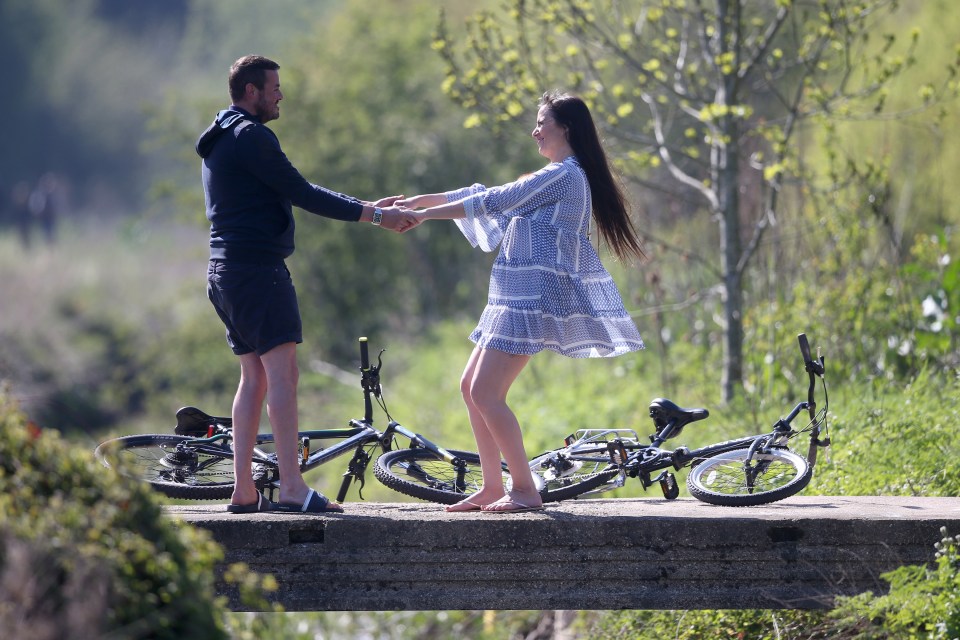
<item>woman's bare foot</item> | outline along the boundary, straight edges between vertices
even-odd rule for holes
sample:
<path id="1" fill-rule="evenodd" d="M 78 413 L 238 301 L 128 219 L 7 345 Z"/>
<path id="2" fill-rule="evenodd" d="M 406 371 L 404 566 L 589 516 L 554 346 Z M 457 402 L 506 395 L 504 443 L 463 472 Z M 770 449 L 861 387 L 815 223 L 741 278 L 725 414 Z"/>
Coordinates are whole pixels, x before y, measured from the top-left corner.
<path id="1" fill-rule="evenodd" d="M 463 512 L 483 510 L 488 505 L 504 497 L 503 493 L 498 494 L 492 492 L 488 494 L 481 490 L 473 494 L 457 503 L 447 506 L 445 510 L 448 512 Z"/>
<path id="2" fill-rule="evenodd" d="M 448 512 L 459 512 L 478 511 L 482 509 L 484 506 L 468 498 L 454 504 L 450 505 L 444 509 Z"/>
<path id="3" fill-rule="evenodd" d="M 481 508 L 484 512 L 499 513 L 511 513 L 543 510 L 542 498 L 537 493 L 531 494 L 511 493 Z"/>

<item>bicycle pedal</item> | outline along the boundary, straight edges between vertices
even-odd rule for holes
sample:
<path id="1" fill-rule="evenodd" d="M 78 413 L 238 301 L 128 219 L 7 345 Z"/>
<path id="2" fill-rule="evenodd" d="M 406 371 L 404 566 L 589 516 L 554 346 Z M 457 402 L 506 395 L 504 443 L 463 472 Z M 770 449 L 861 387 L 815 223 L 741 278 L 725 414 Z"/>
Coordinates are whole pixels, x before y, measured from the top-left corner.
<path id="1" fill-rule="evenodd" d="M 304 437 L 300 439 L 299 450 L 301 462 L 301 467 L 305 467 L 307 463 L 310 453 L 310 441 L 308 437 Z"/>
<path id="2" fill-rule="evenodd" d="M 612 464 L 617 465 L 624 465 L 627 460 L 627 453 L 622 440 L 617 439 L 607 443 L 607 447 L 610 458 Z"/>
<path id="3" fill-rule="evenodd" d="M 676 499 L 679 495 L 679 487 L 676 481 L 675 477 L 672 473 L 666 472 L 661 478 L 659 483 L 665 499 L 670 500 Z"/>

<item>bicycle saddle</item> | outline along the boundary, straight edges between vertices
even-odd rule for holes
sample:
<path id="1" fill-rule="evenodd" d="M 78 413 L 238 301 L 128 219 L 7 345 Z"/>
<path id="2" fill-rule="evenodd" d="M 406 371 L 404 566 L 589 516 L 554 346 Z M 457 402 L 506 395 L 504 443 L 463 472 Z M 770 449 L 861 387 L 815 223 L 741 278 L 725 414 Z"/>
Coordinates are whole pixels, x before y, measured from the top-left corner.
<path id="1" fill-rule="evenodd" d="M 672 437 L 678 435 L 684 426 L 690 423 L 704 419 L 710 414 L 705 408 L 682 408 L 666 398 L 655 398 L 649 406 L 649 414 L 653 420 L 658 432 L 672 423 L 673 428 L 667 437 Z"/>
<path id="2" fill-rule="evenodd" d="M 232 425 L 232 419 L 227 417 L 214 417 L 195 407 L 187 406 L 179 409 L 176 413 L 177 423 L 175 429 L 175 433 L 179 435 L 206 436 L 209 425 L 213 423 L 221 424 L 228 427 Z"/>

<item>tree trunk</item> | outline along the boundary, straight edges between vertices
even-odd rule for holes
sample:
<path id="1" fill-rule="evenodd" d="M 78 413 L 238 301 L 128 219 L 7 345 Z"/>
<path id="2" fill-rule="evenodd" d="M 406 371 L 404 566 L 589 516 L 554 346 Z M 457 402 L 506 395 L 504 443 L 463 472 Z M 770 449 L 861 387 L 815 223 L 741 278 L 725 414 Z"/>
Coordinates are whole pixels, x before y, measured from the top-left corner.
<path id="1" fill-rule="evenodd" d="M 738 149 L 735 142 L 729 142 L 720 152 L 720 161 L 717 172 L 720 210 L 717 215 L 720 227 L 721 261 L 724 288 L 723 293 L 724 319 L 723 361 L 721 385 L 723 402 L 734 399 L 742 383 L 743 307 L 742 275 L 739 269 L 739 261 L 742 251 L 740 232 L 738 185 Z M 737 124 L 733 123 L 724 129 L 730 130 L 728 140 L 735 141 Z"/>
<path id="2" fill-rule="evenodd" d="M 721 385 L 723 402 L 733 400 L 742 384 L 743 306 L 742 277 L 739 265 L 742 253 L 739 202 L 739 145 L 741 130 L 739 117 L 729 112 L 721 116 L 718 123 L 722 138 L 714 143 L 712 163 L 719 210 L 717 216 L 720 227 L 721 261 L 724 289 L 723 297 L 724 317 L 723 363 Z M 720 0 L 718 4 L 719 50 L 725 55 L 731 52 L 737 54 L 740 43 L 739 34 L 732 34 L 730 29 L 739 30 L 739 0 Z M 723 82 L 719 84 L 716 99 L 717 104 L 732 107 L 738 102 L 738 80 L 735 72 L 725 74 Z M 735 71 L 739 63 L 739 55 L 735 55 L 732 66 Z"/>

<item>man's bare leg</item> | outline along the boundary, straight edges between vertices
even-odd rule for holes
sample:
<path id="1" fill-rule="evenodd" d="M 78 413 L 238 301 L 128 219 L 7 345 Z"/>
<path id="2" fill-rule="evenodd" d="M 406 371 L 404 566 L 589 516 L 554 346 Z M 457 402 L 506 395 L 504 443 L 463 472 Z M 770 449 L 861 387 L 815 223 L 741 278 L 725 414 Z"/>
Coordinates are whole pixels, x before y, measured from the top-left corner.
<path id="1" fill-rule="evenodd" d="M 301 473 L 297 439 L 298 421 L 297 389 L 299 374 L 296 356 L 296 343 L 291 342 L 279 345 L 260 357 L 267 379 L 267 389 L 266 394 L 267 412 L 272 426 L 281 479 L 279 502 L 286 504 L 302 504 L 306 499 L 310 490 Z M 331 502 L 330 506 L 337 506 L 335 502 Z"/>
<path id="2" fill-rule="evenodd" d="M 258 500 L 257 491 L 252 478 L 252 455 L 267 388 L 267 379 L 259 357 L 254 352 L 240 356 L 241 374 L 240 380 L 232 409 L 235 486 L 231 502 L 236 505 L 245 505 L 254 503 Z"/>

